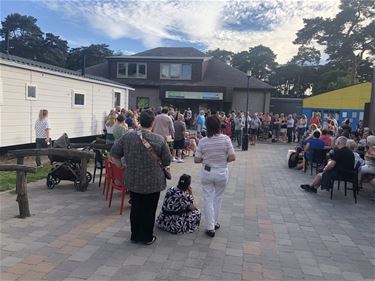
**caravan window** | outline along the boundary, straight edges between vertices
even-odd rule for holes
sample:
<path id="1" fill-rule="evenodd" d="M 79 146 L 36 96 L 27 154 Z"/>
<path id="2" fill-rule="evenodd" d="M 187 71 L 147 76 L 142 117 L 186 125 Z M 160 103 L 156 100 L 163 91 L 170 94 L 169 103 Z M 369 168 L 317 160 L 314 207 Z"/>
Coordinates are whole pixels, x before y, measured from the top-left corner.
<path id="1" fill-rule="evenodd" d="M 119 92 L 114 92 L 114 107 L 119 106 L 121 106 L 121 93 Z"/>
<path id="2" fill-rule="evenodd" d="M 36 100 L 37 98 L 37 89 L 36 85 L 28 84 L 26 84 L 26 89 L 25 87 L 26 93 L 25 91 L 26 99 L 31 100 Z"/>
<path id="3" fill-rule="evenodd" d="M 73 91 L 72 100 L 72 107 L 75 108 L 81 108 L 85 106 L 85 94 L 78 92 Z"/>

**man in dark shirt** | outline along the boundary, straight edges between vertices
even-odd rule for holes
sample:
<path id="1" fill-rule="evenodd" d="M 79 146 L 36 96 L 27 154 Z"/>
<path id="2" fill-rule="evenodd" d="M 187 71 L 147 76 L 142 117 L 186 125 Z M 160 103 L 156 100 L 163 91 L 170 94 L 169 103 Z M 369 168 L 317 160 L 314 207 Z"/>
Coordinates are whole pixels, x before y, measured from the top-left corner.
<path id="1" fill-rule="evenodd" d="M 304 185 L 299 186 L 303 189 L 310 192 L 317 193 L 317 190 L 321 185 L 322 189 L 328 189 L 332 188 L 331 184 L 332 180 L 337 179 L 337 171 L 344 171 L 353 170 L 354 164 L 354 154 L 350 149 L 346 147 L 347 137 L 341 136 L 336 139 L 336 144 L 335 142 L 336 149 L 332 157 L 324 168 L 322 173 L 317 174 L 313 181 L 313 183 L 309 185 L 304 184 Z"/>

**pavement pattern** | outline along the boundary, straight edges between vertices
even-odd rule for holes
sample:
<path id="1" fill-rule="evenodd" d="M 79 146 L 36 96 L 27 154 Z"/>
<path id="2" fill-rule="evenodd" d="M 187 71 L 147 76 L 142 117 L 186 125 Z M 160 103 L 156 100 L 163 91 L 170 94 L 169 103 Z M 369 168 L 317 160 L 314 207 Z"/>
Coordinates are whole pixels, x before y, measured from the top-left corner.
<path id="1" fill-rule="evenodd" d="M 257 144 L 245 152 L 237 151 L 237 161 L 230 165 L 230 179 L 224 197 L 220 219 L 221 227 L 214 238 L 205 237 L 203 220 L 200 230 L 192 234 L 174 235 L 156 229 L 157 241 L 151 246 L 130 243 L 129 206 L 126 202 L 124 214 L 119 216 L 120 197 L 117 193 L 110 209 L 103 197 L 97 183 L 90 185 L 87 192 L 75 192 L 71 182 L 63 182 L 53 190 L 47 190 L 44 180 L 29 185 L 29 198 L 32 217 L 23 220 L 13 217 L 19 213 L 14 193 L 0 193 L 1 250 L 0 265 L 0 280 L 250 280 L 375 280 L 375 204 L 369 199 L 374 193 L 369 187 L 360 192 L 357 205 L 350 192 L 346 198 L 341 190 L 335 189 L 333 201 L 329 200 L 329 193 L 323 190 L 314 195 L 300 190 L 299 184 L 311 182 L 312 176 L 287 168 L 286 153 L 290 146 L 278 144 Z M 182 173 L 190 173 L 193 179 L 192 187 L 198 206 L 202 206 L 202 194 L 199 184 L 199 165 L 194 164 L 190 156 L 184 164 L 172 164 L 173 179 L 168 185 L 175 184 Z M 159 203 L 159 212 L 164 193 Z"/>

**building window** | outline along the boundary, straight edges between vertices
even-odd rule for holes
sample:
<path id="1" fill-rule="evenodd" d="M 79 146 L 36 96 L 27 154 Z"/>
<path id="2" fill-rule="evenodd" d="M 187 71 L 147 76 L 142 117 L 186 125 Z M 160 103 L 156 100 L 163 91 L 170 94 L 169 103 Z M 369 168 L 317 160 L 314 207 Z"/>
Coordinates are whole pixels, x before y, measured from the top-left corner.
<path id="1" fill-rule="evenodd" d="M 78 92 L 73 91 L 72 98 L 72 107 L 75 108 L 81 108 L 85 106 L 85 94 Z"/>
<path id="2" fill-rule="evenodd" d="M 138 108 L 146 108 L 150 106 L 150 99 L 147 97 L 137 97 L 136 102 L 137 109 Z"/>
<path id="3" fill-rule="evenodd" d="M 25 91 L 25 95 L 27 100 L 36 100 L 37 98 L 37 89 L 36 85 L 28 84 L 26 84 Z"/>
<path id="4" fill-rule="evenodd" d="M 191 76 L 192 68 L 191 64 L 167 64 L 165 63 L 160 65 L 160 78 L 163 79 L 184 80 L 191 80 Z"/>
<path id="5" fill-rule="evenodd" d="M 135 63 L 131 62 L 127 63 L 119 63 L 121 62 L 117 63 L 117 78 L 146 78 L 147 72 L 147 68 L 146 63 Z"/>
<path id="6" fill-rule="evenodd" d="M 114 107 L 119 106 L 121 106 L 121 93 L 119 92 L 114 92 Z"/>

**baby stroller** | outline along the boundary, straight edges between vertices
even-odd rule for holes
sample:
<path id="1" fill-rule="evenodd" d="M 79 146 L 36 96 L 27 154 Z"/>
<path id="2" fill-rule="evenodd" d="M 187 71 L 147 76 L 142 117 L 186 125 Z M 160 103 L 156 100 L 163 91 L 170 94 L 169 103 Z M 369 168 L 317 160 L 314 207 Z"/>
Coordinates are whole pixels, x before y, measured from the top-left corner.
<path id="1" fill-rule="evenodd" d="M 81 168 L 80 163 L 82 162 L 78 159 L 69 159 L 64 157 L 58 156 L 51 156 L 49 157 L 51 164 L 55 164 L 48 174 L 46 184 L 49 189 L 53 189 L 56 185 L 60 183 L 61 180 L 66 180 L 74 182 L 75 188 L 78 189 L 80 185 L 80 174 Z M 53 145 L 53 148 L 66 148 L 70 149 L 70 142 L 67 134 L 65 132 L 61 137 L 56 140 Z M 90 182 L 92 179 L 92 175 L 90 172 L 86 172 L 87 181 Z"/>

